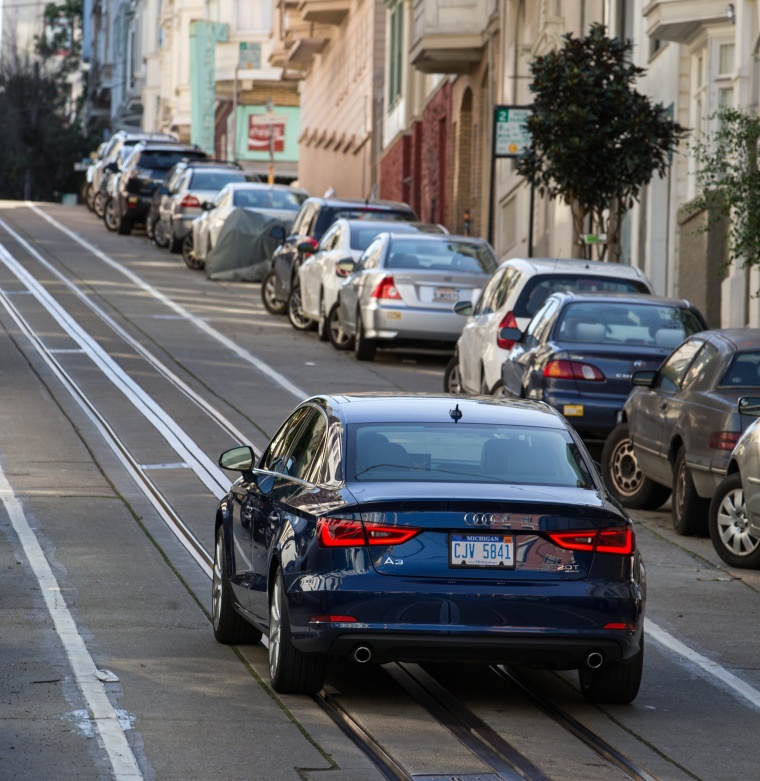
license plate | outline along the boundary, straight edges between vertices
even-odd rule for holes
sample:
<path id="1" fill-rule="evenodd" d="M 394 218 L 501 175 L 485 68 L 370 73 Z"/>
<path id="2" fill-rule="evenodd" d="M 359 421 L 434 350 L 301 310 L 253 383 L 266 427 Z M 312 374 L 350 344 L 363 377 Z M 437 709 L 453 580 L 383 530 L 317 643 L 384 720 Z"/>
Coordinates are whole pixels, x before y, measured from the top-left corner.
<path id="1" fill-rule="evenodd" d="M 454 288 L 444 288 L 443 287 L 434 289 L 433 294 L 433 303 L 457 303 L 459 300 L 459 290 Z"/>
<path id="2" fill-rule="evenodd" d="M 462 568 L 492 568 L 511 569 L 515 567 L 514 552 L 514 537 L 510 535 L 491 535 L 451 534 L 449 540 L 449 563 L 451 567 Z"/>
<path id="3" fill-rule="evenodd" d="M 584 405 L 575 404 L 577 405 L 564 405 L 563 410 L 563 414 L 567 417 L 579 417 L 584 415 Z"/>

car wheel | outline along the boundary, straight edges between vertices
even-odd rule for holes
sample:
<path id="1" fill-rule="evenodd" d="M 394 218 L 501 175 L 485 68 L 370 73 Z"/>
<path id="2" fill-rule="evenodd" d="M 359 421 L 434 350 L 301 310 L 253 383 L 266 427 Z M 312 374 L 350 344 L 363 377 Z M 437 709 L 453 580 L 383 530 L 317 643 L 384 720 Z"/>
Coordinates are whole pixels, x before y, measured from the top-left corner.
<path id="1" fill-rule="evenodd" d="M 319 340 L 324 342 L 329 340 L 327 320 L 327 315 L 324 310 L 324 300 L 323 296 L 320 296 L 320 306 L 319 308 L 320 316 L 317 322 L 317 332 Z"/>
<path id="2" fill-rule="evenodd" d="M 108 230 L 113 231 L 119 230 L 121 219 L 117 209 L 116 199 L 110 198 L 106 201 L 103 213 L 103 220 L 105 225 Z"/>
<path id="3" fill-rule="evenodd" d="M 197 258 L 194 249 L 192 233 L 189 233 L 185 238 L 182 245 L 182 255 L 187 267 L 193 270 L 198 270 L 203 269 L 205 263 Z"/>
<path id="4" fill-rule="evenodd" d="M 621 423 L 611 433 L 606 440 L 602 455 L 602 473 L 605 484 L 610 493 L 623 505 L 632 509 L 654 510 L 661 506 L 667 499 L 670 494 L 670 489 L 655 482 L 644 476 L 639 467 L 633 448 L 627 423 Z"/>
<path id="5" fill-rule="evenodd" d="M 269 664 L 272 687 L 279 693 L 314 694 L 323 688 L 327 665 L 327 656 L 322 654 L 306 654 L 293 647 L 282 570 L 278 568 L 273 584 L 270 605 L 269 640 Z"/>
<path id="6" fill-rule="evenodd" d="M 502 381 L 500 379 L 493 387 L 490 394 L 496 398 L 511 398 L 511 396 L 504 386 Z"/>
<path id="7" fill-rule="evenodd" d="M 579 669 L 579 679 L 581 691 L 585 699 L 592 703 L 621 704 L 628 704 L 636 698 L 639 690 L 643 671 L 644 649 L 643 634 L 641 649 L 633 661 L 625 663 L 610 663 L 606 662 L 596 669 L 585 668 Z"/>
<path id="8" fill-rule="evenodd" d="M 104 218 L 106 202 L 107 200 L 105 193 L 99 192 L 94 195 L 93 200 L 93 210 L 97 217 Z"/>
<path id="9" fill-rule="evenodd" d="M 726 477 L 721 483 L 711 501 L 709 513 L 709 532 L 714 547 L 721 559 L 731 566 L 739 568 L 756 569 L 760 568 L 760 539 L 749 534 L 749 521 L 740 473 L 735 473 Z"/>
<path id="10" fill-rule="evenodd" d="M 90 211 L 94 211 L 94 201 L 95 193 L 91 183 L 89 183 L 86 188 L 85 193 L 85 202 L 87 207 Z"/>
<path id="11" fill-rule="evenodd" d="M 292 287 L 288 298 L 287 307 L 288 317 L 292 326 L 300 331 L 307 331 L 312 330 L 318 325 L 315 321 L 305 316 L 301 308 L 301 300 L 300 285 L 297 284 Z"/>
<path id="12" fill-rule="evenodd" d="M 265 276 L 261 284 L 261 289 L 262 301 L 265 308 L 269 313 L 277 315 L 285 314 L 287 310 L 287 302 L 282 302 L 276 298 L 276 275 L 274 269 L 271 269 Z"/>
<path id="13" fill-rule="evenodd" d="M 357 360 L 364 361 L 370 361 L 374 360 L 376 352 L 376 345 L 374 341 L 366 338 L 364 334 L 364 329 L 361 312 L 359 309 L 356 316 L 356 321 L 357 325 L 354 343 L 354 353 Z"/>
<path id="14" fill-rule="evenodd" d="M 145 224 L 145 228 L 146 236 L 149 240 L 153 241 L 155 236 L 155 225 L 156 221 L 154 217 L 149 213 L 146 218 Z"/>
<path id="15" fill-rule="evenodd" d="M 226 644 L 255 644 L 261 640 L 262 633 L 241 617 L 234 608 L 231 589 L 228 578 L 224 541 L 223 527 L 219 526 L 216 537 L 212 581 L 212 620 L 214 635 L 218 642 Z"/>
<path id="16" fill-rule="evenodd" d="M 459 394 L 463 392 L 461 382 L 461 377 L 459 367 L 458 358 L 455 354 L 448 363 L 445 369 L 444 374 L 443 386 L 446 393 Z"/>
<path id="17" fill-rule="evenodd" d="M 677 534 L 684 536 L 700 535 L 705 536 L 708 532 L 709 500 L 699 496 L 694 485 L 693 480 L 685 459 L 685 449 L 681 446 L 676 455 L 673 474 L 672 503 L 672 517 L 673 527 Z"/>
<path id="18" fill-rule="evenodd" d="M 345 350 L 351 348 L 353 343 L 353 338 L 343 328 L 340 313 L 340 305 L 337 301 L 331 308 L 327 316 L 327 322 L 326 327 L 329 340 L 333 347 L 338 350 Z"/>

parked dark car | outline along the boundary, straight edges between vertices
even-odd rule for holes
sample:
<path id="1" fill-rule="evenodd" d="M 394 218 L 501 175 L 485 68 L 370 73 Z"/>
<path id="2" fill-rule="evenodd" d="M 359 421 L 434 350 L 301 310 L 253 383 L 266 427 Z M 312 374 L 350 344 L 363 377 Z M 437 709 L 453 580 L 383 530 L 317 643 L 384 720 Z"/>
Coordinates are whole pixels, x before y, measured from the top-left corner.
<path id="1" fill-rule="evenodd" d="M 618 414 L 623 407 L 631 389 L 631 378 L 635 370 L 654 370 L 685 337 L 707 328 L 701 313 L 686 301 L 639 294 L 583 294 L 568 292 L 550 295 L 531 321 L 523 335 L 517 328 L 503 328 L 505 338 L 519 338 L 502 366 L 502 380 L 506 394 L 546 401 L 566 416 L 582 436 L 590 440 L 603 439 L 615 428 Z"/>
<path id="2" fill-rule="evenodd" d="M 657 371 L 638 371 L 633 374 L 633 388 L 622 410 L 619 423 L 607 440 L 602 457 L 603 474 L 609 490 L 624 505 L 633 508 L 654 509 L 664 502 L 672 490 L 672 516 L 674 529 L 680 534 L 706 534 L 710 500 L 725 476 L 731 453 L 741 434 L 756 417 L 740 414 L 737 405 L 739 398 L 760 387 L 760 329 L 727 329 L 701 332 L 689 338 L 672 353 Z"/>
<path id="3" fill-rule="evenodd" d="M 172 143 L 147 142 L 143 141 L 137 144 L 125 164 L 120 176 L 115 200 L 118 233 L 124 235 L 131 233 L 135 223 L 144 223 L 150 208 L 152 197 L 172 166 L 184 159 L 207 159 L 206 153 L 197 146 Z"/>
<path id="4" fill-rule="evenodd" d="M 273 254 L 271 270 L 262 281 L 262 299 L 265 307 L 271 314 L 286 314 L 289 294 L 298 278 L 298 269 L 305 256 L 316 251 L 320 239 L 330 225 L 337 219 L 368 219 L 418 221 L 417 216 L 410 206 L 401 202 L 385 201 L 353 200 L 318 197 L 309 197 L 303 204 L 294 222 L 290 235 L 286 237 L 282 231 L 282 243 Z"/>
<path id="5" fill-rule="evenodd" d="M 212 598 L 213 632 L 222 643 L 258 642 L 267 633 L 271 683 L 277 692 L 314 693 L 323 686 L 328 658 L 342 658 L 356 663 L 402 661 L 469 661 L 579 670 L 581 690 L 589 701 L 627 703 L 636 697 L 642 673 L 645 583 L 632 522 L 609 496 L 581 440 L 562 416 L 545 404 L 521 401 L 384 394 L 308 398 L 284 423 L 259 459 L 247 445 L 223 452 L 219 466 L 241 473 L 216 510 Z"/>

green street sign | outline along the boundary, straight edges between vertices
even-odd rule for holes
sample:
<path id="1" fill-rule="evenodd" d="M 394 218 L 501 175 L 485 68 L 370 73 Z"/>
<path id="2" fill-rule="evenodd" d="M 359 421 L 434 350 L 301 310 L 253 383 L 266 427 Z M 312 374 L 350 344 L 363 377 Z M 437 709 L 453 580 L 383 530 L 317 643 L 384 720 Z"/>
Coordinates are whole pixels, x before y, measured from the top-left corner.
<path id="1" fill-rule="evenodd" d="M 526 123 L 531 111 L 531 107 L 519 106 L 496 106 L 494 112 L 494 156 L 498 158 L 518 156 L 526 147 L 530 146 L 531 140 Z"/>

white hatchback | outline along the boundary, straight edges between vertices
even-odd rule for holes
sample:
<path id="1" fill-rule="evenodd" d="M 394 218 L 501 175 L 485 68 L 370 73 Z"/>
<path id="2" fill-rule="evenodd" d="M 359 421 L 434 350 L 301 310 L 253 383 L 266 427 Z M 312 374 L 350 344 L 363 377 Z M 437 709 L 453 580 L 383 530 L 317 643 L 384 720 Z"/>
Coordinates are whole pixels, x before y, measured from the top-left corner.
<path id="1" fill-rule="evenodd" d="M 502 394 L 501 367 L 514 343 L 501 337 L 501 330 L 506 327 L 516 327 L 524 331 L 533 316 L 550 294 L 563 291 L 596 292 L 653 293 L 651 283 L 639 269 L 626 265 L 595 261 L 560 259 L 531 259 L 513 258 L 502 262 L 487 283 L 476 303 L 463 301 L 455 306 L 455 312 L 468 318 L 457 344 L 455 354 L 447 366 L 444 378 L 444 389 L 449 393 Z"/>

